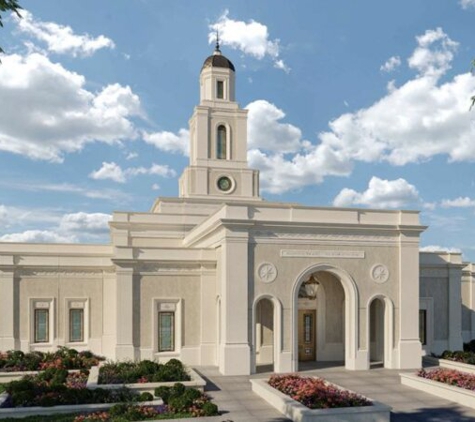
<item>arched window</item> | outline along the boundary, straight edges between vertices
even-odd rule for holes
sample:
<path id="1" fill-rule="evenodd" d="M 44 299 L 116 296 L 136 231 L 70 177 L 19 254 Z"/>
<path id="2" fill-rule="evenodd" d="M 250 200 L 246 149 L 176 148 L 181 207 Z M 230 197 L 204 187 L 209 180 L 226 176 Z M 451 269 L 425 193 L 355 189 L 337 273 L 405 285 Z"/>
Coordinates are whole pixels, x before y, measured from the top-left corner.
<path id="1" fill-rule="evenodd" d="M 226 159 L 227 157 L 227 137 L 226 128 L 224 125 L 220 125 L 217 129 L 216 155 L 217 159 Z"/>

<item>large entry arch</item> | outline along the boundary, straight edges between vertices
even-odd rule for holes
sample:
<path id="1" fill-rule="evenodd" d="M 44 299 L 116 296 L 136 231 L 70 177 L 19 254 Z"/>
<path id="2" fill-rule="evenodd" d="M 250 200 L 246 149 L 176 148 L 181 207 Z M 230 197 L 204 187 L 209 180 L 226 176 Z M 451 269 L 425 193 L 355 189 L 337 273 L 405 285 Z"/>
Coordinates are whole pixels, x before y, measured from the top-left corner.
<path id="1" fill-rule="evenodd" d="M 320 272 L 327 272 L 335 276 L 340 282 L 344 292 L 344 322 L 345 338 L 344 342 L 345 356 L 345 368 L 351 370 L 364 369 L 368 369 L 367 351 L 359 351 L 359 303 L 358 290 L 355 282 L 351 276 L 344 270 L 333 265 L 323 263 L 313 265 L 304 270 L 297 278 L 294 283 L 292 290 L 292 313 L 291 317 L 292 337 L 292 371 L 298 371 L 298 303 L 299 291 L 303 283 L 310 278 L 312 274 Z"/>

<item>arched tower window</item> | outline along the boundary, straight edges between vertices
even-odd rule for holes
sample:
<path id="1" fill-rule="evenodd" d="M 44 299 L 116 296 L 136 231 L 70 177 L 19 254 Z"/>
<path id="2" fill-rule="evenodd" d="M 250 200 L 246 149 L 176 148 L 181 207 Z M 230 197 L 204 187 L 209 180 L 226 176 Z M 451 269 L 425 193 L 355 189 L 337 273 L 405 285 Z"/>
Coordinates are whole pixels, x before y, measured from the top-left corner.
<path id="1" fill-rule="evenodd" d="M 226 159 L 227 157 L 227 135 L 226 128 L 224 125 L 220 125 L 217 129 L 217 133 L 216 154 L 216 158 L 219 159 Z"/>

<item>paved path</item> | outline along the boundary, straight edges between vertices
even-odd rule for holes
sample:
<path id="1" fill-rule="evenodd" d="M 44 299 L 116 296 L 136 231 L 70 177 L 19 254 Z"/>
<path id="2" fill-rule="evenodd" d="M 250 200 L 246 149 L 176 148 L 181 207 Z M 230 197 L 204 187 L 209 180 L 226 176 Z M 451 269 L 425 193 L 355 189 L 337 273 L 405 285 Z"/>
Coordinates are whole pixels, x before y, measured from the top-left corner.
<path id="1" fill-rule="evenodd" d="M 388 405 L 392 407 L 391 422 L 475 422 L 475 409 L 471 409 L 437 397 L 430 395 L 400 384 L 399 370 L 389 370 L 381 368 L 364 371 L 347 371 L 342 367 L 329 364 L 326 368 L 301 370 L 301 374 L 320 376 L 330 381 Z M 208 381 L 207 392 L 223 413 L 218 417 L 200 418 L 198 422 L 286 422 L 290 421 L 251 391 L 250 378 L 268 378 L 270 373 L 257 374 L 250 376 L 221 376 L 216 367 L 197 367 L 197 371 Z M 197 422 L 197 419 L 182 419 L 183 422 Z"/>

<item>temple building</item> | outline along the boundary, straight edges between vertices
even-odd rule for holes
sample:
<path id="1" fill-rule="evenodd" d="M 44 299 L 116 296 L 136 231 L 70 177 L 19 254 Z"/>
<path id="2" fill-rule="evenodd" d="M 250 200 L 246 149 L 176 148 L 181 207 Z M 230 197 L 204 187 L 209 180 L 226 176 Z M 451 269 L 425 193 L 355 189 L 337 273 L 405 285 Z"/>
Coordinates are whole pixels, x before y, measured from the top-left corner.
<path id="1" fill-rule="evenodd" d="M 200 100 L 190 119 L 190 160 L 180 179 L 178 198 L 158 198 L 148 212 L 115 212 L 110 223 L 110 245 L 0 243 L 0 350 L 47 351 L 63 346 L 91 350 L 112 359 L 179 359 L 190 365 L 214 365 L 225 375 L 254 373 L 259 365 L 272 365 L 275 372 L 297 371 L 302 361 L 342 361 L 348 370 L 368 369 L 375 362 L 387 368 L 418 368 L 423 355 L 462 348 L 463 341 L 475 339 L 475 264 L 462 262 L 460 253 L 421 253 L 418 240 L 426 227 L 420 224 L 418 211 L 386 210 L 305 206 L 293 203 L 267 202 L 260 197 L 258 171 L 247 166 L 247 110 L 241 109 L 235 99 L 235 67 L 218 48 L 205 60 L 200 73 Z"/>

